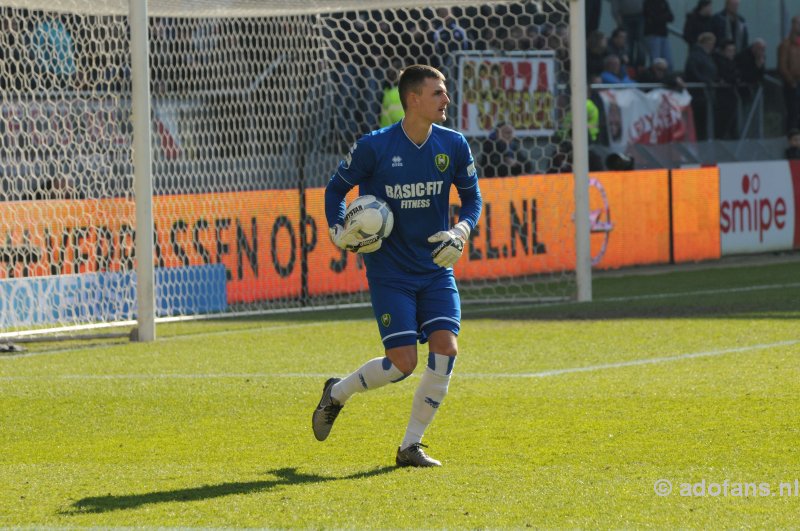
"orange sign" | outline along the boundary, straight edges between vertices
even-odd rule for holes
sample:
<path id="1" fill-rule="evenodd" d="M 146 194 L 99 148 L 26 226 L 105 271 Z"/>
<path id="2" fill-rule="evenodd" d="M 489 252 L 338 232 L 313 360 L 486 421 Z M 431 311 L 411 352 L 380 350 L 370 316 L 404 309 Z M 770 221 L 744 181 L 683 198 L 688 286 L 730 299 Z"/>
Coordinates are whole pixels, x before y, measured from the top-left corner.
<path id="1" fill-rule="evenodd" d="M 224 263 L 227 273 L 228 303 L 245 302 L 300 296 L 299 201 L 296 189 L 251 192 L 163 196 L 154 197 L 155 259 L 157 268 Z M 37 201 L 0 204 L 0 227 L 4 227 L 1 257 L 8 257 L 0 270 L 0 278 L 133 270 L 135 256 L 134 203 L 121 199 L 71 201 Z"/>
<path id="2" fill-rule="evenodd" d="M 721 257 L 719 168 L 681 169 L 672 170 L 672 196 L 674 260 L 677 264 L 681 262 L 717 259 Z"/>
<path id="3" fill-rule="evenodd" d="M 626 266 L 665 263 L 669 263 L 669 217 L 668 172 L 663 169 L 625 172 L 599 172 L 590 174 L 590 192 L 591 254 L 594 267 L 600 269 L 612 269 Z"/>
<path id="4" fill-rule="evenodd" d="M 481 180 L 480 184 L 483 201 L 483 211 L 478 225 L 471 235 L 465 254 L 455 267 L 457 278 L 465 280 L 507 277 L 574 269 L 575 258 L 573 212 L 573 184 L 571 174 L 540 176 L 526 176 Z M 459 205 L 457 191 L 451 190 L 451 204 Z"/>
<path id="5" fill-rule="evenodd" d="M 299 196 L 297 190 L 271 190 L 265 191 L 188 195 L 161 196 L 154 198 L 154 216 L 157 240 L 157 267 L 172 267 L 184 265 L 222 264 L 226 265 L 228 302 L 250 302 L 299 296 L 301 287 Z"/>
<path id="6" fill-rule="evenodd" d="M 342 252 L 329 241 L 324 212 L 324 189 L 306 190 L 306 218 L 301 224 L 299 194 L 295 189 L 154 197 L 156 267 L 172 267 L 223 264 L 226 270 L 228 303 L 249 302 L 301 297 L 303 289 L 303 261 L 307 267 L 307 289 L 310 296 L 367 290 L 364 262 L 358 255 Z M 552 174 L 480 180 L 485 209 L 456 268 L 457 277 L 466 281 L 575 270 L 574 186 L 572 174 Z M 0 278 L 112 271 L 130 271 L 134 266 L 134 204 L 126 199 L 72 201 L 37 201 L 0 204 Z M 596 269 L 669 262 L 669 209 L 666 171 L 640 171 L 636 172 L 592 174 L 590 190 L 591 246 Z M 715 198 L 692 196 L 696 179 L 708 179 L 690 172 L 678 175 L 672 187 L 676 200 L 676 258 L 700 256 L 713 236 L 713 228 L 719 224 L 710 214 Z M 455 219 L 460 201 L 454 188 L 450 197 Z M 352 200 L 358 191 L 353 190 L 347 200 Z M 703 230 L 692 232 L 697 225 Z"/>

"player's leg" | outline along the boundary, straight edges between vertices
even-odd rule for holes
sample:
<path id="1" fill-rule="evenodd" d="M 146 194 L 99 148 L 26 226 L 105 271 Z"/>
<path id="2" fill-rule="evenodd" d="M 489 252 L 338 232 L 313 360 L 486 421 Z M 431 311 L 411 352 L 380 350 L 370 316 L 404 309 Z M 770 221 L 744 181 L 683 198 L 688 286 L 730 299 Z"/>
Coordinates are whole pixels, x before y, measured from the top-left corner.
<path id="1" fill-rule="evenodd" d="M 332 425 L 346 401 L 356 393 L 377 389 L 391 383 L 401 381 L 413 372 L 416 362 L 417 327 L 416 320 L 416 297 L 413 289 L 394 284 L 371 281 L 370 286 L 373 308 L 386 352 L 385 356 L 372 359 L 344 378 L 331 378 L 325 384 L 322 397 L 312 417 L 312 424 L 315 436 L 320 441 L 325 440 L 330 432 Z"/>
<path id="2" fill-rule="evenodd" d="M 427 340 L 429 347 L 428 361 L 413 400 L 411 414 L 405 435 L 398 451 L 397 464 L 403 466 L 440 466 L 440 462 L 427 456 L 423 450 L 421 441 L 425 431 L 432 421 L 447 393 L 456 356 L 458 352 L 457 335 L 460 328 L 460 301 L 451 271 L 438 277 L 419 295 L 418 310 L 423 342 Z"/>

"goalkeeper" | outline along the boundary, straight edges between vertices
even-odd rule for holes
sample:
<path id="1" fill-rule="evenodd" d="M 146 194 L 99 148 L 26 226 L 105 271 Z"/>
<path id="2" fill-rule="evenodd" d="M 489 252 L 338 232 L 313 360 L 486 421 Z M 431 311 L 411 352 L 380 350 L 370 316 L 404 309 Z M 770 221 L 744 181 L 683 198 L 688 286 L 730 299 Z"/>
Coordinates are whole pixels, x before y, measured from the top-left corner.
<path id="1" fill-rule="evenodd" d="M 402 121 L 364 136 L 356 142 L 331 178 L 325 192 L 325 207 L 331 240 L 339 247 L 364 254 L 373 309 L 386 356 L 373 359 L 345 378 L 329 378 L 324 385 L 322 397 L 313 415 L 312 424 L 315 437 L 322 442 L 327 438 L 340 410 L 354 394 L 401 381 L 412 373 L 417 365 L 417 342 L 429 344 L 426 367 L 413 400 L 410 420 L 396 455 L 397 466 L 438 467 L 441 462 L 428 456 L 423 449 L 422 438 L 447 392 L 458 349 L 457 337 L 460 327 L 460 300 L 452 269 L 479 218 L 482 204 L 474 162 L 466 139 L 459 133 L 435 124 L 445 120 L 447 106 L 450 102 L 443 75 L 431 66 L 415 65 L 404 69 L 399 81 L 399 93 L 405 116 Z M 386 201 L 394 212 L 394 229 L 387 238 L 360 248 L 355 234 L 343 228 L 346 193 L 357 185 L 361 195 L 371 194 Z M 460 220 L 450 228 L 449 198 L 451 185 L 456 187 L 461 201 Z"/>

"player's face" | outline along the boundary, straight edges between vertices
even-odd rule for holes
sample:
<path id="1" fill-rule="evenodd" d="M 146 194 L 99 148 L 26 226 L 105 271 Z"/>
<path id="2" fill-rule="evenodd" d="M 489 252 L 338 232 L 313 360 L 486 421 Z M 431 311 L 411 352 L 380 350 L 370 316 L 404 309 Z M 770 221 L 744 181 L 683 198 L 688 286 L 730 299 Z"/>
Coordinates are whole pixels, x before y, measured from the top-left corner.
<path id="1" fill-rule="evenodd" d="M 444 121 L 446 118 L 446 109 L 450 101 L 444 82 L 438 79 L 428 78 L 424 81 L 420 95 L 420 103 L 419 107 L 421 115 L 429 120 L 431 123 Z"/>

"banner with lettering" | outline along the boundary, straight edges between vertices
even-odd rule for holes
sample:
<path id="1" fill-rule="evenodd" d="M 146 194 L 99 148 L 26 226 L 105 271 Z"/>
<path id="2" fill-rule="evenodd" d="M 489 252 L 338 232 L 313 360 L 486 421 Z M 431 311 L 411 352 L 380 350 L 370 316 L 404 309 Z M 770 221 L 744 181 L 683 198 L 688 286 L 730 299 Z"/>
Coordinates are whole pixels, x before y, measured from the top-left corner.
<path id="1" fill-rule="evenodd" d="M 459 58 L 458 81 L 458 130 L 467 136 L 486 136 L 501 122 L 511 123 L 520 136 L 550 136 L 556 131 L 555 101 L 556 97 L 555 73 L 555 57 L 553 52 L 545 52 L 531 56 L 509 57 L 490 57 L 463 55 Z"/>
<path id="2" fill-rule="evenodd" d="M 606 124 L 610 147 L 624 152 L 631 144 L 663 144 L 682 141 L 696 141 L 691 110 L 691 97 L 687 91 L 680 92 L 664 89 L 655 89 L 645 93 L 639 89 L 626 89 L 604 90 L 600 92 L 604 105 Z"/>

